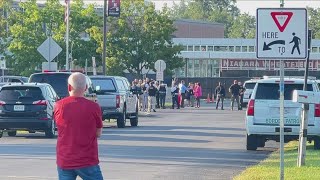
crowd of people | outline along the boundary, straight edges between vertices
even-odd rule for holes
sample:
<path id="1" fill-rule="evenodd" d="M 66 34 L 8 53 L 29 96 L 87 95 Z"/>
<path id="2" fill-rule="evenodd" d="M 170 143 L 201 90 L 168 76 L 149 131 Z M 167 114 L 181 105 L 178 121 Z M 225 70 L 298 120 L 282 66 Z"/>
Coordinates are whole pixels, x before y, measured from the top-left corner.
<path id="1" fill-rule="evenodd" d="M 167 107 L 165 105 L 167 93 L 167 88 L 169 92 L 167 84 L 161 83 L 152 79 L 146 78 L 144 79 L 135 79 L 132 82 L 131 91 L 138 96 L 139 111 L 143 111 L 149 113 L 156 112 L 156 109 L 164 109 Z M 175 78 L 172 82 L 170 91 L 171 93 L 172 101 L 171 108 L 173 109 L 177 108 L 178 109 L 186 107 L 191 107 L 200 108 L 201 104 L 200 98 L 202 97 L 202 87 L 200 82 L 195 82 L 197 83 L 189 82 L 187 86 L 184 80 L 179 81 Z M 229 91 L 231 95 L 231 110 L 235 110 L 233 109 L 236 102 L 238 110 L 242 110 L 243 97 L 245 89 L 242 85 L 242 83 L 234 79 L 234 83 L 229 87 Z M 224 87 L 220 81 L 215 89 L 214 94 L 216 98 L 216 109 L 219 109 L 219 105 L 221 104 L 221 110 L 224 110 L 224 100 L 226 96 L 226 91 Z M 186 100 L 187 104 L 184 104 Z"/>

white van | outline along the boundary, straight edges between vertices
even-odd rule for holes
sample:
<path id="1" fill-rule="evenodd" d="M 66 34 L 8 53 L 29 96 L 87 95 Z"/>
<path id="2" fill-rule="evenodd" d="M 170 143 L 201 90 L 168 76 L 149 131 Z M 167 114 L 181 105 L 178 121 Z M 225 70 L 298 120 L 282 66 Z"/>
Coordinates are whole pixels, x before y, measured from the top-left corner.
<path id="1" fill-rule="evenodd" d="M 280 115 L 279 86 L 280 78 L 268 78 L 257 81 L 248 104 L 246 115 L 247 150 L 255 150 L 259 147 L 264 147 L 266 141 L 271 140 L 279 141 L 279 127 Z M 286 143 L 291 140 L 298 139 L 299 135 L 301 114 L 302 104 L 292 102 L 292 95 L 294 90 L 302 90 L 303 86 L 304 80 L 300 78 L 285 78 L 284 96 L 285 102 L 284 101 L 285 130 L 285 134 L 284 138 Z M 320 104 L 310 104 L 310 108 L 308 116 L 308 141 L 314 140 L 314 149 L 320 149 Z M 320 92 L 316 80 L 308 80 L 307 90 L 309 91 Z"/>

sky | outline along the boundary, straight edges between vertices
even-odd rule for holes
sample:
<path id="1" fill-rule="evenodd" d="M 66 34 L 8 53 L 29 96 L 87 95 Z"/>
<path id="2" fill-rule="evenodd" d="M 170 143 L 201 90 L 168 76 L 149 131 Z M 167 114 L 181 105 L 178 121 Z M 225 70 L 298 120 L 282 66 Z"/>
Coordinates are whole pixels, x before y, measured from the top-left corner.
<path id="1" fill-rule="evenodd" d="M 280 7 L 280 0 L 237 0 L 236 4 L 242 13 L 248 13 L 251 15 L 255 16 L 257 7 L 258 8 L 276 8 Z M 320 0 L 284 0 L 284 7 L 290 8 L 294 7 L 295 8 L 304 8 L 308 6 L 311 7 L 316 8 L 320 7 Z M 173 5 L 173 3 L 179 4 L 180 0 L 144 0 L 147 1 L 151 1 L 155 3 L 157 9 L 161 9 L 161 7 L 166 3 L 169 7 Z M 103 0 L 83 0 L 87 3 L 94 3 L 102 5 L 103 4 Z M 47 0 L 37 0 L 40 2 L 44 2 Z M 187 1 L 189 0 L 184 0 Z"/>
<path id="2" fill-rule="evenodd" d="M 258 8 L 276 8 L 280 7 L 280 0 L 237 0 L 237 6 L 243 14 L 244 13 L 248 13 L 255 16 L 257 7 Z M 316 8 L 320 7 L 320 0 L 284 0 L 284 7 L 291 8 L 293 7 L 298 8 L 304 8 L 308 6 L 311 7 Z M 178 3 L 179 3 L 179 0 L 147 0 L 153 2 L 156 4 L 157 8 L 161 8 L 166 2 L 169 6 L 173 4 L 173 2 Z"/>

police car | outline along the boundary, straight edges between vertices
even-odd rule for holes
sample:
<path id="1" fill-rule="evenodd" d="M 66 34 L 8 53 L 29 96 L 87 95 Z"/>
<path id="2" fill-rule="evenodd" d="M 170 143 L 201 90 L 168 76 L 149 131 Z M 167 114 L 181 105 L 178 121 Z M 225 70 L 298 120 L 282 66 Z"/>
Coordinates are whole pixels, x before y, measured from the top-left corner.
<path id="1" fill-rule="evenodd" d="M 247 150 L 255 150 L 259 147 L 264 147 L 267 140 L 274 140 L 279 142 L 280 106 L 279 95 L 280 97 L 279 86 L 280 78 L 271 78 L 263 77 L 265 78 L 257 81 L 248 104 L 246 115 L 246 134 L 247 142 L 246 146 Z M 285 132 L 284 136 L 285 142 L 299 138 L 301 112 L 302 104 L 292 102 L 293 90 L 303 90 L 304 78 L 291 78 L 285 77 L 284 98 L 285 99 L 284 106 L 284 117 Z M 314 141 L 314 149 L 320 149 L 320 104 L 310 104 L 310 108 L 308 116 L 308 141 Z M 308 79 L 307 84 L 307 91 L 320 92 L 316 80 Z"/>

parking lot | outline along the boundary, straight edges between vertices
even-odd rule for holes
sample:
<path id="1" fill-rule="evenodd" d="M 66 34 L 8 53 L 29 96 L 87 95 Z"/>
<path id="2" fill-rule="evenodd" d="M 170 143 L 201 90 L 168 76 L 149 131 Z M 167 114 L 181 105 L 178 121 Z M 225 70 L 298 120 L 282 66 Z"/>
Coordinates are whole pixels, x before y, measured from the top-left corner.
<path id="1" fill-rule="evenodd" d="M 176 180 L 181 179 L 231 179 L 249 166 L 257 163 L 261 160 L 267 157 L 269 153 L 275 150 L 277 143 L 273 143 L 267 142 L 265 148 L 259 148 L 258 151 L 246 151 L 245 126 L 245 111 L 230 111 L 226 103 L 226 111 L 216 110 L 212 104 L 204 104 L 200 109 L 190 108 L 186 108 L 178 110 L 167 109 L 158 111 L 149 115 L 145 115 L 141 113 L 138 127 L 127 127 L 124 129 L 113 128 L 112 124 L 107 124 L 99 141 L 99 151 L 102 171 L 105 179 L 131 179 L 172 179 Z M 55 151 L 56 139 L 46 139 L 42 133 L 30 134 L 20 134 L 15 137 L 9 137 L 6 135 L 0 139 L 1 143 L 0 154 L 1 161 L 0 166 L 0 180 L 15 179 L 35 180 L 44 179 L 57 179 L 55 159 Z"/>

